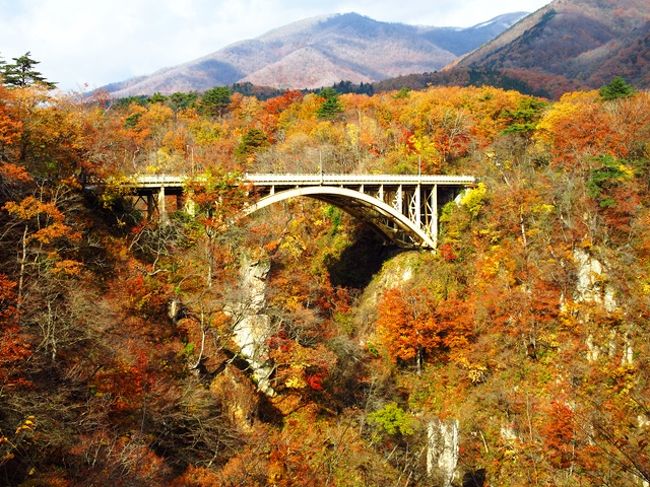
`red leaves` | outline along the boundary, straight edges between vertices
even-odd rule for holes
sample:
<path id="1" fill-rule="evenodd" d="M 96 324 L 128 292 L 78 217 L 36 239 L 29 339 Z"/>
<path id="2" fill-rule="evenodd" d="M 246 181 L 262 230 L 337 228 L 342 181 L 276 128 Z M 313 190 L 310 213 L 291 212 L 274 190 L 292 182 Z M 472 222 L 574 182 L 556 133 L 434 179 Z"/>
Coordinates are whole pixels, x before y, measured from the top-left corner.
<path id="1" fill-rule="evenodd" d="M 473 311 L 469 304 L 453 296 L 435 303 L 424 289 L 406 291 L 396 288 L 386 291 L 378 305 L 378 331 L 384 344 L 393 360 L 411 360 L 421 351 L 429 355 L 450 352 L 456 353 L 468 346 L 473 326 Z"/>
<path id="2" fill-rule="evenodd" d="M 0 165 L 0 177 L 4 180 L 5 184 L 9 184 L 28 183 L 33 181 L 32 177 L 24 167 L 10 163 L 6 162 L 1 164 Z"/>
<path id="3" fill-rule="evenodd" d="M 148 275 L 145 269 L 132 268 L 132 273 L 124 280 L 124 302 L 131 310 L 140 312 L 147 316 L 163 316 L 166 312 L 166 307 L 171 295 L 171 290 L 169 285 L 160 282 L 155 278 Z"/>
<path id="4" fill-rule="evenodd" d="M 318 391 L 323 391 L 323 381 L 325 376 L 325 372 L 319 372 L 309 375 L 307 375 L 306 378 L 307 383 L 311 389 Z"/>
<path id="5" fill-rule="evenodd" d="M 289 106 L 301 98 L 302 95 L 299 91 L 293 90 L 285 93 L 279 96 L 270 99 L 266 101 L 265 106 L 265 110 L 270 114 L 276 115 L 287 109 Z"/>
<path id="6" fill-rule="evenodd" d="M 9 324 L 16 323 L 17 319 L 15 303 L 16 296 L 15 295 L 15 289 L 17 285 L 14 281 L 10 280 L 5 274 L 0 274 L 0 323 Z"/>
<path id="7" fill-rule="evenodd" d="M 557 467 L 562 468 L 568 468 L 572 460 L 574 447 L 573 443 L 575 436 L 575 416 L 574 412 L 567 404 L 556 401 L 552 401 L 548 411 L 548 420 L 543 426 L 541 430 L 544 440 L 545 447 L 549 452 L 549 456 L 552 464 Z"/>
<path id="8" fill-rule="evenodd" d="M 142 406 L 143 396 L 150 388 L 154 379 L 153 375 L 149 372 L 148 359 L 146 353 L 142 350 L 137 352 L 135 359 L 132 364 L 123 363 L 118 365 L 114 370 L 103 373 L 97 374 L 96 381 L 97 394 L 111 394 L 115 398 L 113 406 L 116 411 L 127 411 Z"/>
<path id="9" fill-rule="evenodd" d="M 608 154 L 619 157 L 625 157 L 628 152 L 626 136 L 620 132 L 617 126 L 618 122 L 613 113 L 604 109 L 595 92 L 588 93 L 569 93 L 565 95 L 552 107 L 539 124 L 537 131 L 537 138 L 550 143 L 550 149 L 555 163 L 570 168 L 574 168 L 586 157 Z"/>
<path id="10" fill-rule="evenodd" d="M 15 293 L 16 283 L 12 281 L 4 274 L 0 274 L 0 383 L 10 387 L 29 385 L 28 382 L 16 375 L 20 371 L 22 362 L 31 355 L 31 346 L 28 341 L 28 337 L 23 333 L 18 325 L 18 314 L 16 306 L 16 297 Z"/>
<path id="11" fill-rule="evenodd" d="M 449 243 L 445 243 L 439 247 L 439 252 L 441 256 L 444 260 L 448 262 L 452 262 L 456 260 L 457 256 L 453 249 L 452 245 Z"/>

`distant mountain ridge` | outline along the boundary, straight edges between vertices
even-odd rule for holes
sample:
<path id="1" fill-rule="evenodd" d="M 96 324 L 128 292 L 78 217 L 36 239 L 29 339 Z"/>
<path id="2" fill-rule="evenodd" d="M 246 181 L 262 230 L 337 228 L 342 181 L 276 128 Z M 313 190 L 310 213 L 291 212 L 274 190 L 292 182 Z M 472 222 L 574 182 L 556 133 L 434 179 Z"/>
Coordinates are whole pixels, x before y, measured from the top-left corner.
<path id="1" fill-rule="evenodd" d="M 238 42 L 198 59 L 176 66 L 162 69 L 152 74 L 110 84 L 102 88 L 116 97 L 151 94 L 157 91 L 166 94 L 178 91 L 202 91 L 217 85 L 228 85 L 240 82 L 249 82 L 258 85 L 282 88 L 316 88 L 347 80 L 357 83 L 376 81 L 405 74 L 437 70 L 456 60 L 459 56 L 479 47 L 524 17 L 524 11 L 503 15 L 469 28 L 427 27 L 377 21 L 355 13 L 338 14 L 301 20 L 271 31 L 257 38 Z"/>

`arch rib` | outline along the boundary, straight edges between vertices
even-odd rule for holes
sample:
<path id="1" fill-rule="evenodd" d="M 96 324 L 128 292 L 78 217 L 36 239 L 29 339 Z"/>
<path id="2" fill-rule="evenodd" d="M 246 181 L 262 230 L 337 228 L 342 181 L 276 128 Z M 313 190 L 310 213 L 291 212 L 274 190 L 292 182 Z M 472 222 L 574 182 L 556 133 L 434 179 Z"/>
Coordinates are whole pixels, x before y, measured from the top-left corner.
<path id="1" fill-rule="evenodd" d="M 244 214 L 249 215 L 257 211 L 279 202 L 301 196 L 327 201 L 339 207 L 356 217 L 362 218 L 358 210 L 346 207 L 346 200 L 351 203 L 360 204 L 396 225 L 401 230 L 410 237 L 415 246 L 435 248 L 434 240 L 406 216 L 393 207 L 378 199 L 358 191 L 340 187 L 328 186 L 308 186 L 284 190 L 265 196 L 254 204 L 244 209 Z M 388 231 L 387 227 L 376 222 L 371 217 L 367 220 L 377 227 L 390 239 L 402 244 L 406 242 L 399 241 L 394 233 Z"/>

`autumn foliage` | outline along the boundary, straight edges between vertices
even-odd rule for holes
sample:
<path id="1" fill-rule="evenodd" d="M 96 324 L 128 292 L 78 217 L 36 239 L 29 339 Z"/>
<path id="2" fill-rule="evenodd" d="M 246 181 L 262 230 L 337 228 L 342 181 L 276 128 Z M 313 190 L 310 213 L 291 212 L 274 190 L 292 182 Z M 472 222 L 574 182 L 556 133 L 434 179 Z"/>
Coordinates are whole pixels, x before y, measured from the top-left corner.
<path id="1" fill-rule="evenodd" d="M 648 347 L 650 259 L 650 95 L 642 91 L 606 100 L 597 91 L 568 93 L 555 102 L 488 87 L 448 87 L 367 95 L 326 93 L 330 100 L 315 93 L 288 92 L 266 101 L 218 89 L 211 101 L 196 93 L 123 100 L 73 99 L 31 86 L 0 91 L 0 485 L 170 485 L 175 486 L 434 485 L 437 481 L 436 430 L 459 421 L 458 485 L 541 485 L 636 485 L 650 481 Z M 258 196 L 239 180 L 245 172 L 314 173 L 322 167 L 325 172 L 411 174 L 472 174 L 480 181 L 460 194 L 440 193 L 438 251 L 401 251 L 358 220 L 326 202 L 298 199 L 246 218 L 240 210 Z M 166 196 L 167 220 L 161 221 L 122 184 L 137 174 L 187 174 L 184 197 Z"/>

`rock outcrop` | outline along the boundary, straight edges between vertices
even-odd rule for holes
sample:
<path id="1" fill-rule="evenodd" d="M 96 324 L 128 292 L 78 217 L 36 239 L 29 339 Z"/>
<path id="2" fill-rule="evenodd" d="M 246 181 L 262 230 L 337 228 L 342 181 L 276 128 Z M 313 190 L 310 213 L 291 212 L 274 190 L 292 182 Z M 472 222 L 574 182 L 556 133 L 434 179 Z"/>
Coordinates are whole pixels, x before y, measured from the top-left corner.
<path id="1" fill-rule="evenodd" d="M 241 356 L 249 363 L 252 370 L 252 376 L 258 386 L 259 390 L 272 397 L 275 393 L 270 385 L 270 377 L 272 373 L 272 367 L 268 361 L 268 349 L 266 344 L 271 332 L 271 318 L 264 313 L 266 302 L 265 294 L 266 290 L 266 278 L 270 269 L 270 261 L 261 259 L 253 260 L 245 257 L 241 265 L 239 291 L 236 302 L 232 304 L 233 328 L 233 340 L 239 347 Z"/>
<path id="2" fill-rule="evenodd" d="M 459 457 L 459 421 L 454 419 L 444 421 L 437 419 L 429 422 L 427 430 L 427 439 L 428 443 L 427 454 L 427 474 L 438 482 L 441 487 L 451 487 L 455 476 Z"/>

